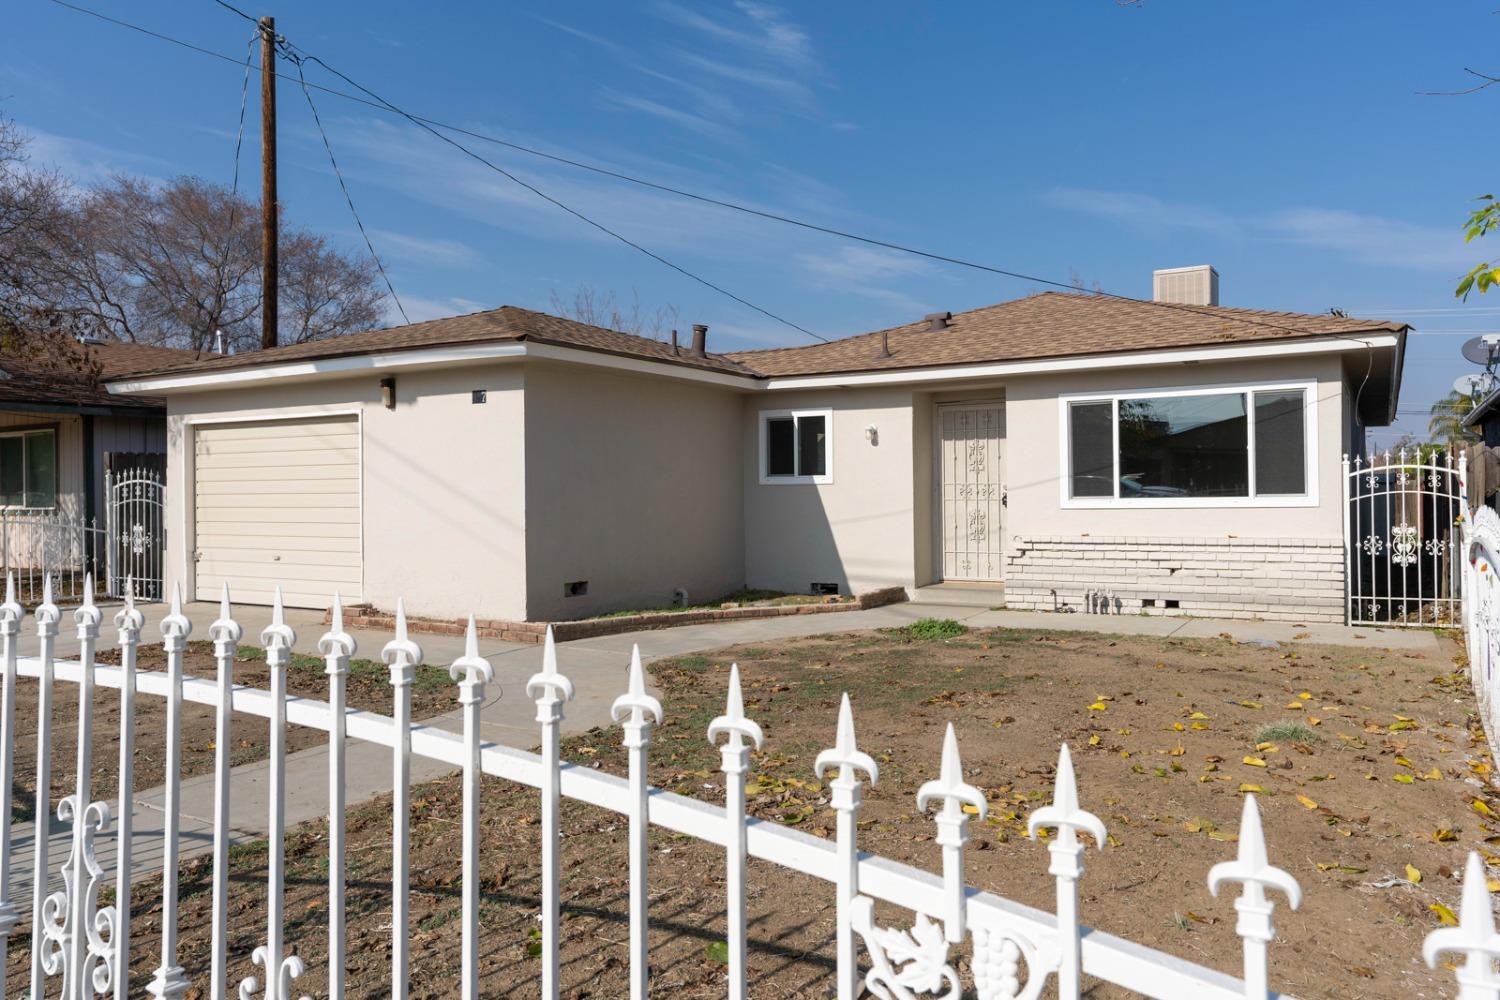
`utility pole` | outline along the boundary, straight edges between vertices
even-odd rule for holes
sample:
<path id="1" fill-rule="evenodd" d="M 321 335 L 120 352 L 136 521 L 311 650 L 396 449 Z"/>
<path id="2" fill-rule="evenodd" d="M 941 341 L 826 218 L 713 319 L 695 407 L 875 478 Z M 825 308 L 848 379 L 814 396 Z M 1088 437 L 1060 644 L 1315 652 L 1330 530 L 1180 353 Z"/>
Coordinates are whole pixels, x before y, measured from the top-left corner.
<path id="1" fill-rule="evenodd" d="M 276 36 L 273 16 L 260 17 L 262 78 L 262 170 L 263 180 L 262 199 L 263 221 L 262 302 L 262 349 L 276 348 L 278 341 L 278 317 L 277 313 L 279 256 L 278 251 L 278 217 L 276 139 Z"/>

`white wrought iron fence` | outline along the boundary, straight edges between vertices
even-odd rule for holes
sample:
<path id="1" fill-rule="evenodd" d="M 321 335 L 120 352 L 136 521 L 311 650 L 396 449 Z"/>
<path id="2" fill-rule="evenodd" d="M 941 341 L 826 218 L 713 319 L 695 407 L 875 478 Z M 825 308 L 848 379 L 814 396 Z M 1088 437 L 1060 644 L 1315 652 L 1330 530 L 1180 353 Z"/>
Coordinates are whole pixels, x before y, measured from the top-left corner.
<path id="1" fill-rule="evenodd" d="M 329 701 L 287 698 L 293 634 L 278 602 L 261 637 L 271 678 L 269 691 L 235 686 L 231 670 L 243 629 L 232 619 L 226 592 L 218 619 L 208 626 L 218 673 L 213 679 L 184 676 L 184 649 L 193 627 L 176 597 L 161 624 L 166 672 L 143 671 L 136 666 L 144 617 L 129 600 L 114 618 L 121 652 L 119 667 L 96 664 L 102 612 L 88 601 L 71 613 L 80 647 L 78 661 L 59 661 L 53 652 L 63 617 L 48 588 L 33 611 L 39 656 L 17 656 L 24 611 L 9 580 L 0 620 L 0 781 L 8 787 L 13 776 L 17 685 L 24 679 L 39 682 L 36 830 L 30 844 L 48 844 L 51 816 L 70 826 L 71 850 L 55 885 L 46 849 L 32 851 L 30 997 L 127 996 L 131 948 L 150 948 L 160 961 L 149 991 L 162 1000 L 181 1000 L 194 988 L 178 953 L 182 707 L 189 701 L 216 707 L 215 790 L 209 997 L 228 998 L 230 730 L 234 713 L 270 720 L 266 937 L 252 955 L 265 974 L 238 983 L 238 997 L 289 1000 L 306 967 L 285 935 L 286 739 L 289 724 L 329 733 L 328 983 L 332 998 L 345 995 L 345 738 L 390 748 L 394 779 L 389 996 L 406 997 L 411 937 L 408 858 L 414 756 L 462 769 L 462 971 L 457 993 L 468 1000 L 480 996 L 480 857 L 515 845 L 485 844 L 478 822 L 482 774 L 540 790 L 541 997 L 558 998 L 560 800 L 571 797 L 626 816 L 629 830 L 630 997 L 642 1000 L 650 987 L 647 954 L 648 825 L 673 831 L 725 849 L 729 996 L 746 997 L 746 860 L 750 856 L 830 884 L 837 905 L 836 994 L 851 1000 L 864 988 L 883 1000 L 936 996 L 956 1000 L 965 988 L 956 956 L 969 947 L 972 985 L 980 1000 L 1030 1000 L 1055 981 L 1057 997 L 1077 1000 L 1083 973 L 1155 998 L 1267 998 L 1274 891 L 1297 908 L 1301 890 L 1292 876 L 1270 865 L 1254 795 L 1245 799 L 1236 856 L 1207 872 L 1211 892 L 1239 884 L 1237 932 L 1243 941 L 1243 981 L 1079 924 L 1084 833 L 1102 850 L 1108 840 L 1104 824 L 1081 805 L 1067 746 L 1060 751 L 1053 802 L 1029 815 L 1031 834 L 1047 831 L 1057 902 L 1056 916 L 968 886 L 964 871 L 969 822 L 987 814 L 985 794 L 965 782 L 954 730 L 948 727 L 937 778 L 920 786 L 917 808 L 933 812 L 943 859 L 941 875 L 857 851 L 862 788 L 879 780 L 877 762 L 858 749 L 848 697 L 840 705 L 833 747 L 818 756 L 814 769 L 828 780 L 838 825 L 832 843 L 770 821 L 746 818 L 744 795 L 750 754 L 766 737 L 744 711 L 737 668 L 731 670 L 724 713 L 710 723 L 706 736 L 721 749 L 727 804 L 722 807 L 649 787 L 647 770 L 652 731 L 662 720 L 662 706 L 647 693 L 638 649 L 632 654 L 626 689 L 612 705 L 628 755 L 628 778 L 563 763 L 559 753 L 559 723 L 574 692 L 548 635 L 542 668 L 525 686 L 540 726 L 540 755 L 481 741 L 479 711 L 494 672 L 478 652 L 472 620 L 465 653 L 450 666 L 464 715 L 461 735 L 411 723 L 413 677 L 422 656 L 398 605 L 395 637 L 381 650 L 393 684 L 393 718 L 346 707 L 345 681 L 357 643 L 343 630 L 338 604 L 319 644 L 329 680 Z M 141 696 L 166 699 L 166 776 L 159 942 L 130 939 L 134 726 L 132 706 Z M 1464 960 L 1457 973 L 1462 999 L 1500 1000 L 1492 961 L 1500 952 L 1481 860 L 1470 854 L 1460 924 L 1430 933 L 1423 948 L 1429 965 L 1448 953 Z M 119 804 L 96 799 L 90 782 L 95 688 L 121 691 Z M 77 786 L 55 799 L 50 785 L 56 683 L 78 687 Z M 10 898 L 17 849 L 7 808 L 0 811 L 0 963 L 25 901 Z M 873 914 L 878 901 L 914 914 L 910 928 L 877 926 Z M 114 838 L 114 872 L 99 863 L 101 838 Z M 113 902 L 99 905 L 104 887 L 113 886 Z"/>
<path id="2" fill-rule="evenodd" d="M 16 576 L 21 599 L 34 603 L 39 599 L 45 579 L 50 578 L 55 596 L 65 600 L 81 599 L 86 580 L 101 558 L 105 531 L 95 522 L 61 510 L 26 508 L 0 508 L 0 571 Z"/>
<path id="3" fill-rule="evenodd" d="M 1467 466 L 1450 453 L 1402 449 L 1396 453 L 1343 459 L 1346 610 L 1346 624 L 1434 627 L 1458 627 L 1460 620 L 1461 559 L 1457 554 L 1459 516 L 1467 510 Z"/>

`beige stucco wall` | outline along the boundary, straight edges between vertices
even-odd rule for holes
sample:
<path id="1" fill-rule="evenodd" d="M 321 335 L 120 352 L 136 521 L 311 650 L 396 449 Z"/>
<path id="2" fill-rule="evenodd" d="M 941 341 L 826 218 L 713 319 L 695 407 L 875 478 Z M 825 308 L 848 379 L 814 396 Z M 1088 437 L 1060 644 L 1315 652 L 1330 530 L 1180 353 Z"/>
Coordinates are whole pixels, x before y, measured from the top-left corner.
<path id="1" fill-rule="evenodd" d="M 364 600 L 389 610 L 404 595 L 412 615 L 454 616 L 470 611 L 482 617 L 517 619 L 525 615 L 525 463 L 523 373 L 520 365 L 493 364 L 397 373 L 395 409 L 381 405 L 378 374 L 286 385 L 175 395 L 168 400 L 168 583 L 181 580 L 192 595 L 191 423 L 355 412 L 361 421 Z M 472 389 L 487 389 L 487 402 L 478 406 L 470 401 Z"/>
<path id="2" fill-rule="evenodd" d="M 804 593 L 812 582 L 837 582 L 843 593 L 863 593 L 887 586 L 916 586 L 916 462 L 913 390 L 909 387 L 758 393 L 745 400 L 742 421 L 746 571 L 748 585 Z M 825 484 L 760 484 L 760 413 L 767 410 L 832 408 L 833 483 Z M 873 424 L 878 430 L 877 444 L 866 440 L 866 428 Z"/>
<path id="3" fill-rule="evenodd" d="M 685 589 L 691 602 L 716 599 L 745 586 L 743 495 L 741 489 L 741 394 L 733 390 L 660 377 L 618 374 L 584 366 L 527 362 L 526 371 L 526 523 L 528 615 L 533 620 L 573 618 L 606 611 L 669 606 L 677 588 Z M 588 581 L 586 596 L 564 597 L 565 583 Z"/>

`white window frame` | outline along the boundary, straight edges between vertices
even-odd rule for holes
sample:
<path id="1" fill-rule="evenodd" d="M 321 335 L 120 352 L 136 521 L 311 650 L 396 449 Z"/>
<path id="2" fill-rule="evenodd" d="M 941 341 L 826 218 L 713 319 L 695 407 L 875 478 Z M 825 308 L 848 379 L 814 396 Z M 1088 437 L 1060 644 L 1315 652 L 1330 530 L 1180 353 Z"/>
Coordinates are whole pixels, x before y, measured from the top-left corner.
<path id="1" fill-rule="evenodd" d="M 22 504 L 8 504 L 0 503 L 0 509 L 23 511 L 29 510 L 44 511 L 53 511 L 57 509 L 61 488 L 61 467 L 60 436 L 58 426 L 34 426 L 24 429 L 0 431 L 0 438 L 23 438 L 22 455 Z M 42 435 L 51 435 L 54 449 L 53 480 L 53 503 L 45 506 L 33 506 L 26 503 L 27 496 L 31 492 L 27 480 L 28 464 L 26 454 L 29 445 L 24 439 Z"/>
<path id="2" fill-rule="evenodd" d="M 1318 505 L 1317 420 L 1317 384 L 1314 380 L 1289 382 L 1235 383 L 1205 386 L 1149 388 L 1059 395 L 1060 459 L 1059 493 L 1061 507 L 1065 509 L 1103 509 L 1246 508 L 1311 507 Z M 1224 395 L 1234 393 L 1246 396 L 1247 429 L 1248 497 L 1119 498 L 1119 435 L 1118 404 L 1122 400 L 1176 396 Z M 1254 393 L 1301 390 L 1304 395 L 1304 478 L 1306 494 L 1256 496 Z M 1112 497 L 1071 497 L 1071 436 L 1070 403 L 1109 402 L 1114 403 L 1112 478 L 1116 494 Z"/>
<path id="3" fill-rule="evenodd" d="M 807 408 L 769 410 L 759 411 L 759 481 L 761 485 L 829 485 L 833 483 L 834 451 L 833 412 L 831 408 Z M 807 417 L 824 417 L 825 435 L 825 472 L 821 475 L 768 475 L 769 454 L 768 425 L 772 419 L 791 418 L 797 421 Z M 794 469 L 800 465 L 800 429 L 794 426 Z"/>

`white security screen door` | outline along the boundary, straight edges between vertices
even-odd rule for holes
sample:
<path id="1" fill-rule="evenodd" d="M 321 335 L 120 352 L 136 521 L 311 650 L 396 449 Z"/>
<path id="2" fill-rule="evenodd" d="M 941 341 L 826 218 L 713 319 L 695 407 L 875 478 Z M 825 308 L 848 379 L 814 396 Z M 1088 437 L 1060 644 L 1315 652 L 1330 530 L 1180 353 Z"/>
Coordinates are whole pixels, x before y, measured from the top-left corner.
<path id="1" fill-rule="evenodd" d="M 1004 434 L 1004 405 L 999 403 L 941 406 L 938 411 L 939 429 L 939 507 L 943 580 L 998 582 L 1002 580 L 1003 498 L 1001 451 Z"/>

